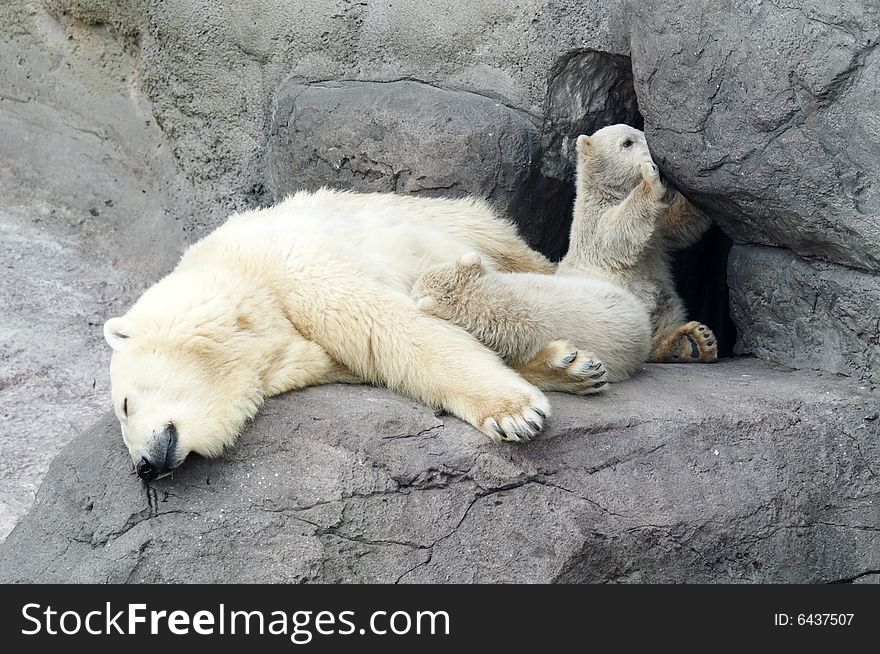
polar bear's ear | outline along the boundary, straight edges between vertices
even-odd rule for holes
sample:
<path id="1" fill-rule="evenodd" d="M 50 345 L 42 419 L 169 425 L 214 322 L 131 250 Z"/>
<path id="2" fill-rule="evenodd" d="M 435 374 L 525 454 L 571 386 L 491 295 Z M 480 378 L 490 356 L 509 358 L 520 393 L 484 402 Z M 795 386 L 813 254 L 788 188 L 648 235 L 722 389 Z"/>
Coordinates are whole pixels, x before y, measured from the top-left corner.
<path id="1" fill-rule="evenodd" d="M 590 148 L 592 143 L 589 136 L 583 135 L 579 135 L 576 141 L 576 145 L 578 152 L 582 153 L 586 153 Z"/>
<path id="2" fill-rule="evenodd" d="M 103 331 L 105 339 L 114 351 L 118 351 L 122 349 L 131 337 L 131 330 L 129 322 L 123 317 L 115 317 L 108 320 L 104 325 Z"/>

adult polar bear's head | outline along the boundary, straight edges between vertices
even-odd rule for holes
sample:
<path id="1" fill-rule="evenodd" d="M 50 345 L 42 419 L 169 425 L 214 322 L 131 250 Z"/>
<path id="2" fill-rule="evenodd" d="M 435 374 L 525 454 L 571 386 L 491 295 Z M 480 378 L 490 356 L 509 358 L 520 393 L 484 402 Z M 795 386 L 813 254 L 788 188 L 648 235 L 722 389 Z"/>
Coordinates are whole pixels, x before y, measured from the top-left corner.
<path id="1" fill-rule="evenodd" d="M 643 178 L 641 167 L 645 161 L 653 163 L 644 132 L 624 124 L 616 124 L 599 129 L 590 136 L 580 135 L 576 142 L 578 183 L 598 188 L 619 198 L 625 197 Z"/>
<path id="2" fill-rule="evenodd" d="M 241 317 L 223 294 L 199 293 L 197 281 L 172 274 L 149 289 L 124 316 L 110 319 L 104 325 L 104 337 L 112 348 L 111 369 L 112 400 L 125 442 L 139 476 L 149 481 L 168 474 L 193 452 L 206 456 L 217 456 L 234 441 L 246 421 L 256 413 L 261 403 L 259 373 L 241 354 L 249 349 L 249 330 L 243 330 Z"/>

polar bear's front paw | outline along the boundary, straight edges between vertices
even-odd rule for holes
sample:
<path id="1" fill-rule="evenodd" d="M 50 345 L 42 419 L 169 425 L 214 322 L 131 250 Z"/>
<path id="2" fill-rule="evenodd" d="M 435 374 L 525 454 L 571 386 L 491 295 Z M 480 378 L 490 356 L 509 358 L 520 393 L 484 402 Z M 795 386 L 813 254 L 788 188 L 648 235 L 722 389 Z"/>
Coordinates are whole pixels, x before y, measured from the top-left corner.
<path id="1" fill-rule="evenodd" d="M 484 274 L 485 270 L 481 256 L 475 252 L 469 252 L 460 257 L 454 267 L 456 274 L 463 278 L 478 277 Z"/>
<path id="2" fill-rule="evenodd" d="M 432 296 L 428 295 L 417 300 L 416 305 L 419 310 L 427 314 L 438 317 L 442 317 L 443 309 L 443 305 Z"/>
<path id="3" fill-rule="evenodd" d="M 479 426 L 480 430 L 494 441 L 528 442 L 540 433 L 544 426 L 544 422 L 550 414 L 550 405 L 545 396 L 536 389 L 534 393 L 511 400 L 503 400 L 484 417 Z"/>
<path id="4" fill-rule="evenodd" d="M 548 344 L 530 361 L 518 369 L 521 375 L 541 389 L 547 391 L 559 391 L 582 395 L 595 394 L 606 390 L 608 383 L 607 371 L 603 362 L 594 356 L 582 350 L 568 340 L 557 340 Z"/>
<path id="5" fill-rule="evenodd" d="M 666 187 L 661 179 L 659 169 L 653 161 L 647 160 L 641 163 L 640 170 L 644 183 L 652 198 L 658 201 L 662 199 L 666 193 Z"/>
<path id="6" fill-rule="evenodd" d="M 556 356 L 551 356 L 548 363 L 554 369 L 560 377 L 560 382 L 567 387 L 568 392 L 584 395 L 602 392 L 608 387 L 607 371 L 603 362 L 594 356 L 575 347 L 572 343 L 564 341 L 558 341 L 551 344 L 557 351 Z"/>

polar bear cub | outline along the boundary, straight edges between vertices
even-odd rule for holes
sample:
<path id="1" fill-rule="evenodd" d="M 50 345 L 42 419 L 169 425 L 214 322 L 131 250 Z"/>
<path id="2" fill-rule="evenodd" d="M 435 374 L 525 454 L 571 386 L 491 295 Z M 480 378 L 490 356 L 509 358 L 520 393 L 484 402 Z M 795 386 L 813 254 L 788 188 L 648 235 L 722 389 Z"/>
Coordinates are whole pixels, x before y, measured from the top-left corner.
<path id="1" fill-rule="evenodd" d="M 602 278 L 627 288 L 644 303 L 651 316 L 652 334 L 651 362 L 711 362 L 717 360 L 717 344 L 714 334 L 707 326 L 695 321 L 688 321 L 683 303 L 676 291 L 671 269 L 671 253 L 697 241 L 710 225 L 709 219 L 675 190 L 666 188 L 650 155 L 644 132 L 623 124 L 602 128 L 590 136 L 582 135 L 577 138 L 577 161 L 576 194 L 569 250 L 558 266 L 557 275 L 584 274 Z"/>
<path id="2" fill-rule="evenodd" d="M 435 266 L 418 279 L 411 292 L 421 310 L 459 325 L 502 356 L 506 363 L 534 381 L 543 372 L 550 373 L 564 367 L 571 371 L 569 382 L 554 389 L 586 394 L 602 390 L 606 383 L 627 379 L 647 359 L 651 344 L 649 316 L 643 304 L 630 292 L 606 281 L 589 277 L 497 272 L 486 266 L 478 253 L 468 253 L 456 263 Z"/>

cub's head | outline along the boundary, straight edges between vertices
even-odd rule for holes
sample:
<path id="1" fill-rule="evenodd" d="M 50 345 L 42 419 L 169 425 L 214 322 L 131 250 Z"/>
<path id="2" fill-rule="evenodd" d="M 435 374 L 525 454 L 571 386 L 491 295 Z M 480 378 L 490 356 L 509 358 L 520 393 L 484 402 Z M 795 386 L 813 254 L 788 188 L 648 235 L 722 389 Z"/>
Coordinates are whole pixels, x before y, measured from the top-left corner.
<path id="1" fill-rule="evenodd" d="M 628 194 L 642 179 L 640 168 L 643 161 L 651 159 L 644 132 L 623 124 L 616 124 L 599 129 L 590 136 L 582 135 L 576 139 L 578 182 L 591 182 L 612 193 L 622 195 Z"/>
<path id="2" fill-rule="evenodd" d="M 111 362 L 112 399 L 123 437 L 138 475 L 147 481 L 170 474 L 192 452 L 207 456 L 218 456 L 227 444 L 232 443 L 246 420 L 257 411 L 257 401 L 242 388 L 257 388 L 254 380 L 242 378 L 243 371 L 230 358 L 226 347 L 206 335 L 175 336 L 173 328 L 126 316 L 111 319 L 104 325 L 104 336 L 113 350 Z"/>

